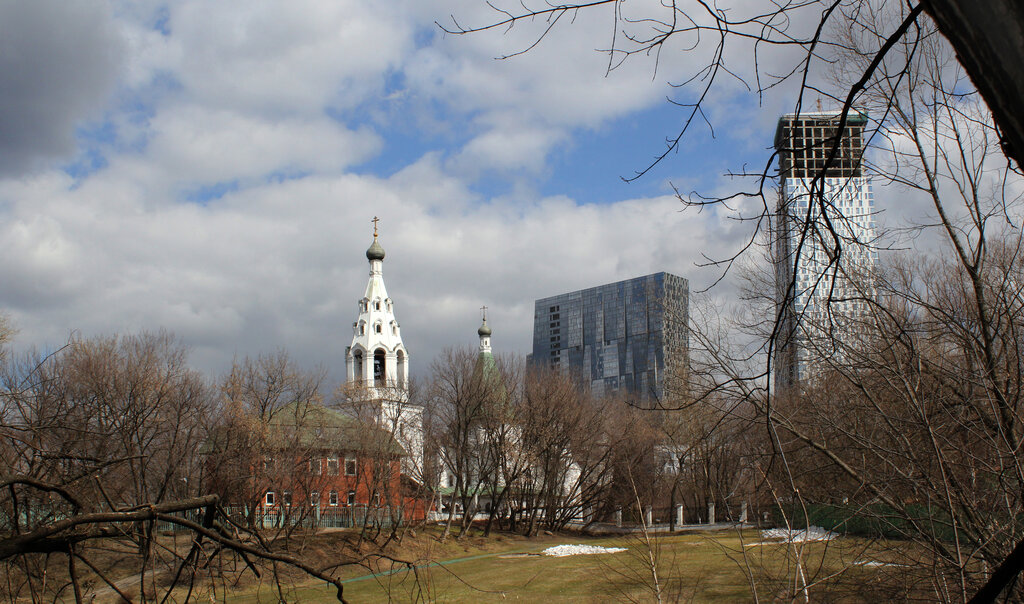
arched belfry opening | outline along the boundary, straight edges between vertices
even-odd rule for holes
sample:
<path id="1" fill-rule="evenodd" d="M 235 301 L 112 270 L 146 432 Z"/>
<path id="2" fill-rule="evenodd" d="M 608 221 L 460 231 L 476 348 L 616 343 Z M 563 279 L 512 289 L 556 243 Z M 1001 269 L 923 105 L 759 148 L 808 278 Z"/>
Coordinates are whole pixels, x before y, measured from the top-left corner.
<path id="1" fill-rule="evenodd" d="M 373 370 L 374 384 L 377 386 L 384 386 L 386 383 L 386 350 L 378 348 L 374 353 L 373 362 Z"/>
<path id="2" fill-rule="evenodd" d="M 396 354 L 397 368 L 397 378 L 399 386 L 403 388 L 406 384 L 407 374 L 407 367 L 406 365 L 407 361 L 406 356 L 403 350 L 399 349 Z"/>
<path id="3" fill-rule="evenodd" d="M 354 374 L 353 378 L 358 380 L 363 374 L 364 363 L 364 359 L 363 354 L 361 350 L 355 350 L 353 353 L 353 362 Z"/>

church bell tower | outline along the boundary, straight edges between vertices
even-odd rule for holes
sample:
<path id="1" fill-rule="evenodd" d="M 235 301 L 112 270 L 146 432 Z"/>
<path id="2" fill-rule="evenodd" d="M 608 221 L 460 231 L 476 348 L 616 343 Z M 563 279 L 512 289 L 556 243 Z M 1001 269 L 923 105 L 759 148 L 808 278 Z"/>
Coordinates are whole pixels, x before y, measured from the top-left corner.
<path id="1" fill-rule="evenodd" d="M 422 407 L 409 400 L 409 357 L 401 336 L 400 326 L 395 316 L 393 301 L 387 294 L 382 273 L 385 252 L 378 240 L 378 218 L 374 217 L 374 239 L 365 254 L 370 266 L 369 278 L 363 297 L 357 302 L 358 310 L 357 320 L 353 324 L 352 344 L 346 349 L 346 380 L 356 394 L 360 393 L 375 409 L 375 421 L 394 436 L 408 454 L 403 463 L 403 472 L 420 481 L 423 469 L 423 448 Z"/>
<path id="2" fill-rule="evenodd" d="M 358 302 L 358 318 L 353 324 L 353 340 L 346 352 L 346 363 L 347 381 L 358 383 L 374 390 L 375 398 L 392 398 L 396 391 L 408 393 L 408 354 L 402 341 L 400 327 L 394 313 L 393 302 L 387 293 L 382 274 L 385 252 L 378 240 L 377 217 L 374 221 L 374 240 L 365 253 L 370 265 L 369 279 L 364 295 Z"/>

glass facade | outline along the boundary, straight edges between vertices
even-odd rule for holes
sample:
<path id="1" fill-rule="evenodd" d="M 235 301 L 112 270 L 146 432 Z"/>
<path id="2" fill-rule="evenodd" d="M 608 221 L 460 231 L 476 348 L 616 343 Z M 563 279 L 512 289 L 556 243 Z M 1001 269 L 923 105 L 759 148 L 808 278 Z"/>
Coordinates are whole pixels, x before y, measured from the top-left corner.
<path id="1" fill-rule="evenodd" d="M 775 391 L 781 392 L 813 376 L 818 359 L 834 357 L 838 352 L 834 343 L 850 337 L 844 321 L 866 311 L 866 302 L 874 296 L 870 277 L 878 256 L 872 247 L 876 239 L 875 210 L 870 177 L 863 174 L 862 161 L 865 150 L 864 131 L 869 117 L 864 113 L 851 110 L 841 136 L 837 137 L 841 113 L 833 111 L 781 116 L 774 145 L 779 153 L 781 190 L 775 217 L 774 247 L 777 303 L 781 305 L 780 322 L 773 363 Z M 838 245 L 843 250 L 839 257 L 834 250 Z"/>
<path id="2" fill-rule="evenodd" d="M 662 271 L 654 274 L 537 300 L 535 304 L 534 329 L 531 362 L 573 372 L 598 396 L 626 390 L 638 399 L 659 400 L 663 397 L 665 377 L 685 370 L 688 359 L 688 280 Z"/>

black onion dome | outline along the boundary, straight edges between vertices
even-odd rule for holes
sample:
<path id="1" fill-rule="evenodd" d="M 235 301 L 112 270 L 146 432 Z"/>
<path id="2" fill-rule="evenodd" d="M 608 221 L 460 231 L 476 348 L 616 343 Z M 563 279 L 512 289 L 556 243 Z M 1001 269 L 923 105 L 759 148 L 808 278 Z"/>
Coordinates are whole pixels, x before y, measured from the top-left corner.
<path id="1" fill-rule="evenodd" d="M 371 261 L 376 260 L 383 261 L 385 257 L 385 251 L 375 237 L 371 246 L 367 249 L 366 254 L 367 259 Z"/>

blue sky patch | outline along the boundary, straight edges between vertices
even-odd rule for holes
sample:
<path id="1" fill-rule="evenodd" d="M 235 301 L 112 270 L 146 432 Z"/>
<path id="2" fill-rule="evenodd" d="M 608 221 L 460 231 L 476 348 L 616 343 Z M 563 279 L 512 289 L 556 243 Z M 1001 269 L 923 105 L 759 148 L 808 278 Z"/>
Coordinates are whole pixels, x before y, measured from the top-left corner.
<path id="1" fill-rule="evenodd" d="M 231 181 L 221 182 L 209 185 L 204 185 L 191 189 L 186 190 L 182 196 L 185 201 L 196 203 L 200 205 L 206 205 L 210 202 L 221 198 L 225 195 L 239 190 L 239 183 L 237 179 Z"/>

